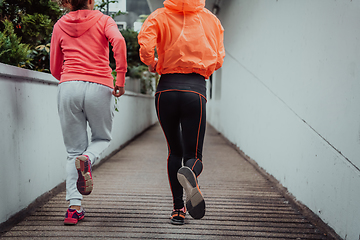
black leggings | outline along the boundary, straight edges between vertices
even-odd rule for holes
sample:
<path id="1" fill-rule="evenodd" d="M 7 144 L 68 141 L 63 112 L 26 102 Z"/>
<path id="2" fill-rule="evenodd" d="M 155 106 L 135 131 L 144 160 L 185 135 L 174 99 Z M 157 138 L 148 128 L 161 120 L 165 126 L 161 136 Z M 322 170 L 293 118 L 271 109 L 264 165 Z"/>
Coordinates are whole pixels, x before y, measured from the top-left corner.
<path id="1" fill-rule="evenodd" d="M 158 118 L 164 133 L 168 146 L 168 157 L 167 161 L 168 175 L 174 203 L 174 209 L 180 209 L 184 206 L 183 197 L 183 189 L 177 178 L 177 170 L 182 167 L 182 164 L 191 168 L 194 172 L 196 176 L 200 175 L 202 168 L 202 155 L 203 143 L 206 125 L 206 100 L 203 95 L 193 91 L 187 90 L 179 90 L 172 89 L 156 92 L 156 107 Z"/>

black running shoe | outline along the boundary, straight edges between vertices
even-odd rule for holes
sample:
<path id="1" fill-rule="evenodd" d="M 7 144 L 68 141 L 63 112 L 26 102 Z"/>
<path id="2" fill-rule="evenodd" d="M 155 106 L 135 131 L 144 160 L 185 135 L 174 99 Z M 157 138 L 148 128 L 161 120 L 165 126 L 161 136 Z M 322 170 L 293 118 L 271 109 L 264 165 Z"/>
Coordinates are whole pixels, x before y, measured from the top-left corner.
<path id="1" fill-rule="evenodd" d="M 171 215 L 171 224 L 178 225 L 183 225 L 184 223 L 186 212 L 186 208 L 184 207 L 181 209 L 174 209 Z"/>
<path id="2" fill-rule="evenodd" d="M 194 173 L 189 167 L 185 166 L 183 167 L 182 167 L 178 170 L 177 177 L 180 183 L 184 189 L 186 194 L 186 206 L 187 210 L 191 216 L 195 219 L 201 219 L 205 214 L 205 203 L 204 199 L 197 182 L 197 179 Z"/>

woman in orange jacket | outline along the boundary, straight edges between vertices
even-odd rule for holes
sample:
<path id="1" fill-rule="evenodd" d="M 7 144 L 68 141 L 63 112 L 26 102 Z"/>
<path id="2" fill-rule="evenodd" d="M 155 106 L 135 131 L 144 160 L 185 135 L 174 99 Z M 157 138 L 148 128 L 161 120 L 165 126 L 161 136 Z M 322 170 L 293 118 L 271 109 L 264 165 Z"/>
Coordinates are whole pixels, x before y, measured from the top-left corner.
<path id="1" fill-rule="evenodd" d="M 186 209 L 193 218 L 200 219 L 205 215 L 205 202 L 198 185 L 197 178 L 203 170 L 202 153 L 206 122 L 206 86 L 205 81 L 213 72 L 221 67 L 225 53 L 223 42 L 223 28 L 219 20 L 208 10 L 204 8 L 206 0 L 165 0 L 163 8 L 158 9 L 151 14 L 144 23 L 138 37 L 138 41 L 140 45 L 140 59 L 148 66 L 150 71 L 159 73 L 161 77 L 156 92 L 155 101 L 158 118 L 167 141 L 169 154 L 167 159 L 168 175 L 173 198 L 174 207 L 171 217 L 171 224 L 184 224 Z M 183 194 L 183 188 L 186 194 L 186 208 L 184 207 Z M 158 60 L 155 56 L 155 46 L 158 54 Z"/>

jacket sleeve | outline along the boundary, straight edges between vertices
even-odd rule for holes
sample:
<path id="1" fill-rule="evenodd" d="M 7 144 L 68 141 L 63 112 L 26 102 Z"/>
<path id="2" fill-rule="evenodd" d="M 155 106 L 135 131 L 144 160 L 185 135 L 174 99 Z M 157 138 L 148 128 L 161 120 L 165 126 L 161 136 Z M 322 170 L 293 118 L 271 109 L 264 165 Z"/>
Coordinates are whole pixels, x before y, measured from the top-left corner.
<path id="1" fill-rule="evenodd" d="M 113 48 L 114 57 L 116 64 L 116 70 L 117 74 L 116 83 L 117 86 L 124 87 L 125 83 L 125 75 L 127 71 L 127 59 L 126 43 L 124 38 L 121 34 L 114 20 L 110 17 L 109 17 L 107 21 L 107 23 L 105 27 L 105 35 L 111 44 Z"/>
<path id="2" fill-rule="evenodd" d="M 58 80 L 60 80 L 61 76 L 62 68 L 63 68 L 64 56 L 60 45 L 59 36 L 57 33 L 59 30 L 55 24 L 53 31 L 51 39 L 50 52 L 50 70 L 52 75 Z"/>
<path id="3" fill-rule="evenodd" d="M 224 29 L 220 23 L 219 22 L 220 27 L 219 25 L 220 30 L 218 42 L 217 62 L 215 71 L 216 70 L 218 69 L 222 66 L 224 59 L 225 55 L 225 51 L 223 42 L 224 36 Z"/>
<path id="4" fill-rule="evenodd" d="M 139 54 L 141 60 L 144 64 L 154 66 L 156 62 L 155 57 L 155 52 L 154 50 L 157 43 L 158 30 L 157 21 L 152 16 L 153 14 L 147 18 L 142 27 L 141 30 L 138 35 L 138 42 L 140 46 Z"/>

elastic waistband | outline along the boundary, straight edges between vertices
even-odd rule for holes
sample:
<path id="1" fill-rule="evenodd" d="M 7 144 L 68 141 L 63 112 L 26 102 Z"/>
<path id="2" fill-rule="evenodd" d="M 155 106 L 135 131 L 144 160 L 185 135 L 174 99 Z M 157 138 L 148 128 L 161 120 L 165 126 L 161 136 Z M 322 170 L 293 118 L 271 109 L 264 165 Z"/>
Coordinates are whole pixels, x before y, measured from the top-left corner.
<path id="1" fill-rule="evenodd" d="M 199 74 L 193 73 L 189 74 L 176 73 L 172 74 L 162 74 L 159 83 L 157 87 L 157 92 L 174 89 L 181 90 L 186 90 L 196 92 L 206 97 L 206 86 L 205 77 Z"/>

